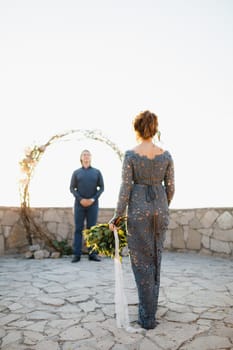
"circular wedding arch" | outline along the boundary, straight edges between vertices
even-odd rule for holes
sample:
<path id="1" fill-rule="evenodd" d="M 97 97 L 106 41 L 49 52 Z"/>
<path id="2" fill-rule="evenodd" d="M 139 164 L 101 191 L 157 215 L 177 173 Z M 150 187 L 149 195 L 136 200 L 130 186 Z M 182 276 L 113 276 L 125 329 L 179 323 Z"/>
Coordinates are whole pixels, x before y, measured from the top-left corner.
<path id="1" fill-rule="evenodd" d="M 59 251 L 59 249 L 55 243 L 56 239 L 55 235 L 44 228 L 40 227 L 34 218 L 30 206 L 30 183 L 35 171 L 37 165 L 48 147 L 58 141 L 67 140 L 73 135 L 75 135 L 75 139 L 79 141 L 86 138 L 105 143 L 107 145 L 114 151 L 121 161 L 123 160 L 123 153 L 118 146 L 99 130 L 74 129 L 52 136 L 46 143 L 39 146 L 35 145 L 31 147 L 27 147 L 23 158 L 19 163 L 22 175 L 19 181 L 20 205 L 20 214 L 26 233 L 27 240 L 30 246 L 35 238 L 43 240 L 45 244 Z"/>

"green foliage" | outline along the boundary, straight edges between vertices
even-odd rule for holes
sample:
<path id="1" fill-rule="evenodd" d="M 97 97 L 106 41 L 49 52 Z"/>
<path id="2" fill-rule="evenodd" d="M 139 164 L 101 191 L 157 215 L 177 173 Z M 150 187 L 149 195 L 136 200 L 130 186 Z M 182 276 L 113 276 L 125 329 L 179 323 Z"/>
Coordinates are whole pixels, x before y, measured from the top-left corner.
<path id="1" fill-rule="evenodd" d="M 100 254 L 114 258 L 115 254 L 115 243 L 114 232 L 110 230 L 108 224 L 100 224 L 93 226 L 89 229 L 85 229 L 83 232 L 87 247 L 91 247 L 93 251 L 96 250 Z M 119 225 L 117 230 L 119 239 L 119 254 L 121 255 L 123 249 L 127 244 L 127 237 L 126 222 L 125 218 L 121 218 Z"/>
<path id="2" fill-rule="evenodd" d="M 53 242 L 54 247 L 62 254 L 60 255 L 72 255 L 73 252 L 72 247 L 68 245 L 68 241 L 66 240 L 59 241 L 55 240 Z"/>

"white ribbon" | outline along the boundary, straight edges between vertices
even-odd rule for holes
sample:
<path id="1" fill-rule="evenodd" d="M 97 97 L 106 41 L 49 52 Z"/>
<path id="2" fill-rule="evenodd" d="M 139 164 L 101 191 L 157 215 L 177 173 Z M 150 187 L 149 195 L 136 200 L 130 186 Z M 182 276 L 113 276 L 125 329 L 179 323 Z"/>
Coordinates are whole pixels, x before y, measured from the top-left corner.
<path id="1" fill-rule="evenodd" d="M 123 328 L 127 331 L 131 333 L 135 333 L 143 331 L 143 329 L 141 328 L 134 328 L 130 326 L 129 321 L 128 305 L 126 296 L 124 290 L 124 285 L 122 265 L 120 260 L 119 249 L 119 239 L 117 231 L 117 229 L 114 229 L 115 247 L 115 255 L 114 259 L 115 273 L 115 310 L 117 326 L 119 328 Z"/>

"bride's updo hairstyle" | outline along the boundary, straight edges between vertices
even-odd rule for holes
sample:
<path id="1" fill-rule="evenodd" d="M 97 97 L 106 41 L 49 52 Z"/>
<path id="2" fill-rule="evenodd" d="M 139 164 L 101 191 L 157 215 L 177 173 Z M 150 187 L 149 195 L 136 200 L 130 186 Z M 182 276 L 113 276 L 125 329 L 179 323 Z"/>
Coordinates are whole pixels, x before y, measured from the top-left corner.
<path id="1" fill-rule="evenodd" d="M 147 111 L 142 112 L 136 116 L 133 122 L 133 126 L 137 137 L 137 139 L 145 139 L 145 140 L 155 136 L 158 130 L 158 118 L 155 114 L 150 112 L 151 111 L 145 110 Z"/>

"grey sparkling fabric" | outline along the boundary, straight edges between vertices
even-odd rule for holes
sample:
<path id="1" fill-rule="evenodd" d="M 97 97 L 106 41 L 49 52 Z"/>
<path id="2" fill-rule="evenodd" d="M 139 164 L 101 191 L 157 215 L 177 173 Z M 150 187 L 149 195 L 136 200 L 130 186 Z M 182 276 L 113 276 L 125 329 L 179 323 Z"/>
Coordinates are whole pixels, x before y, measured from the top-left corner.
<path id="1" fill-rule="evenodd" d="M 140 155 L 132 150 L 129 150 L 125 152 L 122 170 L 122 180 L 116 209 L 114 219 L 127 214 L 128 245 L 130 254 L 131 264 L 138 290 L 139 304 L 139 322 L 143 328 L 149 329 L 156 327 L 156 321 L 155 317 L 157 308 L 160 282 L 160 275 L 161 255 L 166 232 L 169 222 L 169 211 L 168 206 L 174 194 L 174 169 L 173 160 L 171 154 L 167 151 L 151 159 L 146 156 Z"/>

